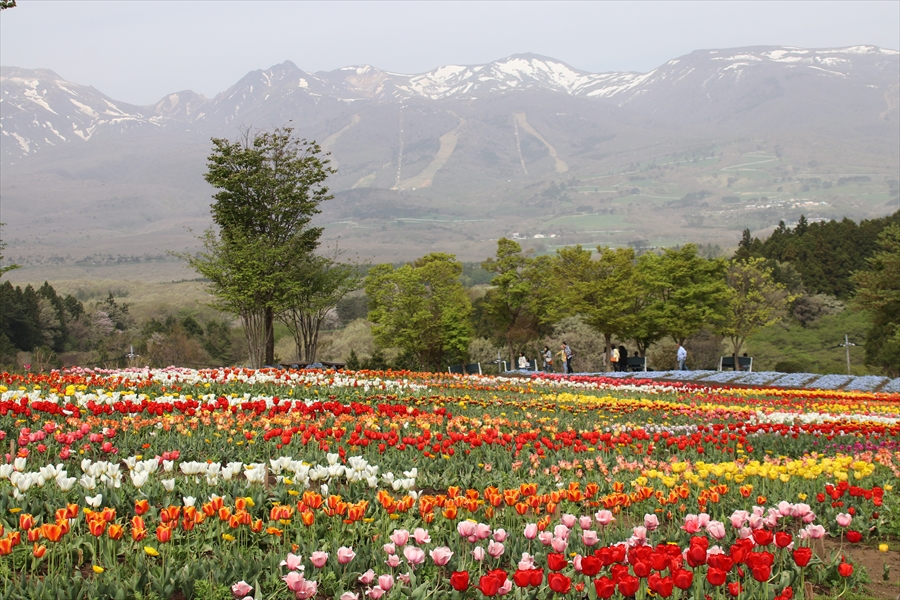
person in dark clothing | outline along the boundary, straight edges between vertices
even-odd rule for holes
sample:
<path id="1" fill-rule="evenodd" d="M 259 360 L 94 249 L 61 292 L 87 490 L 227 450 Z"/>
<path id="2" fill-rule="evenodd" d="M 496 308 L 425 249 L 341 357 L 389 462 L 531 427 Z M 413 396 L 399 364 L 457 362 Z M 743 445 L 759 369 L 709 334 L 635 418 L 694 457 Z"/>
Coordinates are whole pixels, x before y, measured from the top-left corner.
<path id="1" fill-rule="evenodd" d="M 628 353 L 627 349 L 623 346 L 619 346 L 619 359 L 617 363 L 617 370 L 621 372 L 625 372 L 628 370 L 627 361 Z"/>

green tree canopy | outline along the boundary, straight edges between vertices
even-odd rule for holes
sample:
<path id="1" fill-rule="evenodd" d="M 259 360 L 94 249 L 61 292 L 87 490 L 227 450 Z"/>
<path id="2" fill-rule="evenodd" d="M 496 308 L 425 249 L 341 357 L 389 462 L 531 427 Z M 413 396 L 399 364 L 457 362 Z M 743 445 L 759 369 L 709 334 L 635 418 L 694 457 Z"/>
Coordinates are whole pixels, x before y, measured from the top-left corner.
<path id="1" fill-rule="evenodd" d="M 772 272 L 761 258 L 751 258 L 745 261 L 734 261 L 727 268 L 725 277 L 729 290 L 729 297 L 726 314 L 718 329 L 721 334 L 727 336 L 732 342 L 734 355 L 738 355 L 748 336 L 758 329 L 774 324 L 786 315 L 791 299 L 784 285 L 775 281 Z"/>
<path id="2" fill-rule="evenodd" d="M 379 346 L 398 348 L 414 357 L 420 368 L 435 371 L 444 370 L 450 364 L 464 361 L 472 334 L 470 325 L 471 303 L 459 279 L 463 266 L 451 254 L 433 253 L 395 269 L 391 264 L 377 265 L 370 270 L 366 279 L 365 289 L 370 305 L 369 318 L 374 324 L 373 333 Z"/>
<path id="3" fill-rule="evenodd" d="M 855 302 L 856 306 L 869 312 L 872 317 L 872 326 L 866 338 L 866 363 L 879 366 L 892 376 L 900 376 L 900 224 L 892 224 L 884 229 L 878 239 L 878 250 L 867 261 L 867 268 L 854 274 L 853 281 L 857 288 Z"/>
<path id="4" fill-rule="evenodd" d="M 302 271 L 312 253 L 317 248 L 322 229 L 310 225 L 312 217 L 319 212 L 319 204 L 331 198 L 324 182 L 334 171 L 316 143 L 292 137 L 292 129 L 286 127 L 251 135 L 248 131 L 238 143 L 213 137 L 213 151 L 208 158 L 208 170 L 204 177 L 217 190 L 211 207 L 213 219 L 219 231 L 208 230 L 203 237 L 204 251 L 195 256 L 182 255 L 194 269 L 210 280 L 210 292 L 216 296 L 219 308 L 240 316 L 247 335 L 251 363 L 254 367 L 274 363 L 274 318 L 298 293 L 298 287 L 307 282 Z"/>
<path id="5" fill-rule="evenodd" d="M 713 325 L 721 320 L 729 294 L 724 277 L 726 262 L 721 259 L 706 259 L 699 256 L 695 245 L 688 244 L 679 249 L 667 249 L 660 255 L 649 253 L 640 256 L 640 270 L 643 283 L 651 300 L 641 312 L 642 318 L 650 320 L 642 326 L 648 339 L 656 337 L 669 336 L 678 344 L 701 329 Z"/>

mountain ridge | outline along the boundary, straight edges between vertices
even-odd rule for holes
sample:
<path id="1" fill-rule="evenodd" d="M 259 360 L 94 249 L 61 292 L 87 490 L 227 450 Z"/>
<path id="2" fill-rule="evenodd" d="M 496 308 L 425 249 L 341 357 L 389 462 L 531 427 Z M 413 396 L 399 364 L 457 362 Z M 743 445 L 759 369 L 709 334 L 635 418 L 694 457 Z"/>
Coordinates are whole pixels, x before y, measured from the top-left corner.
<path id="1" fill-rule="evenodd" d="M 140 256 L 197 246 L 183 226 L 201 230 L 207 226 L 210 190 L 202 178 L 211 137 L 235 138 L 244 131 L 290 125 L 300 137 L 321 142 L 339 169 L 328 182 L 335 195 L 318 219 L 334 239 L 341 235 L 352 251 L 389 260 L 406 259 L 438 248 L 479 260 L 491 253 L 490 240 L 506 234 L 556 235 L 554 243 L 671 245 L 689 240 L 729 244 L 744 227 L 759 231 L 804 213 L 811 219 L 880 216 L 896 209 L 893 182 L 900 179 L 900 52 L 867 46 L 826 49 L 756 46 L 743 48 L 698 50 L 670 60 L 648 72 L 590 73 L 538 54 L 518 53 L 481 65 L 446 65 L 408 76 L 362 64 L 311 74 L 290 61 L 251 71 L 211 98 L 186 90 L 167 94 L 151 105 L 137 106 L 116 100 L 91 87 L 66 81 L 53 71 L 0 67 L 0 154 L 4 233 L 34 230 L 34 236 L 10 236 L 9 257 L 89 256 L 98 251 Z"/>

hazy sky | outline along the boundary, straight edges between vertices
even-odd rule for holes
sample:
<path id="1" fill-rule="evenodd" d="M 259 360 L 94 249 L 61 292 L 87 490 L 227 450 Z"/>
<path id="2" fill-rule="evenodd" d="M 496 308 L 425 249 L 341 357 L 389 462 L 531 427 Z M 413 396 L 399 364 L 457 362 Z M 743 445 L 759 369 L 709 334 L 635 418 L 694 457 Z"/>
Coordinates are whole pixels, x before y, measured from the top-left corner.
<path id="1" fill-rule="evenodd" d="M 149 1 L 19 0 L 17 8 L 0 12 L 0 61 L 3 65 L 52 69 L 65 79 L 94 87 L 116 100 L 143 105 L 153 103 L 166 94 L 187 89 L 209 96 L 222 92 L 248 72 L 290 60 L 304 70 L 313 72 L 366 63 L 396 73 L 421 73 L 445 64 L 481 64 L 516 53 L 531 52 L 553 57 L 585 71 L 649 71 L 668 60 L 697 49 L 763 45 L 787 45 L 803 47 L 833 47 L 865 44 L 900 50 L 900 1 L 815 2 L 714 1 L 690 2 L 380 2 Z"/>

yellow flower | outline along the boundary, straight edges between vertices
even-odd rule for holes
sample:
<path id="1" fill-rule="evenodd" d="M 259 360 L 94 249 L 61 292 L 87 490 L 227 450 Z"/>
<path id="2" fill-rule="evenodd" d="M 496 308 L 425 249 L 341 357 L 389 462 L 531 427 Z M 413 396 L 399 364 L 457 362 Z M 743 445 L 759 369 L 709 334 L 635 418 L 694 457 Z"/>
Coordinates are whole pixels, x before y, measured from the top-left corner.
<path id="1" fill-rule="evenodd" d="M 147 555 L 155 557 L 155 556 L 159 556 L 159 551 L 154 548 L 150 546 L 144 546 L 144 550 Z"/>
<path id="2" fill-rule="evenodd" d="M 798 499 L 805 501 L 807 498 L 807 494 L 803 493 L 798 493 Z"/>
<path id="3" fill-rule="evenodd" d="M 223 533 L 221 537 L 227 541 L 234 541 L 236 538 L 232 535 L 227 533 Z"/>
<path id="4" fill-rule="evenodd" d="M 103 573 L 105 569 L 102 567 L 98 565 L 93 565 L 92 568 L 94 572 L 98 574 Z"/>
<path id="5" fill-rule="evenodd" d="M 10 513 L 15 514 L 22 511 L 22 508 L 18 507 L 13 507 L 15 508 L 10 508 L 9 511 Z"/>
<path id="6" fill-rule="evenodd" d="M 888 552 L 889 548 L 888 544 L 884 543 L 880 544 L 879 544 L 878 548 L 880 552 L 884 553 Z"/>

